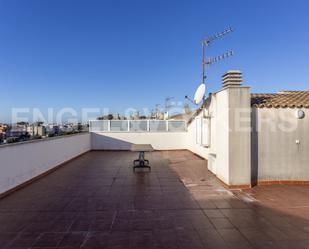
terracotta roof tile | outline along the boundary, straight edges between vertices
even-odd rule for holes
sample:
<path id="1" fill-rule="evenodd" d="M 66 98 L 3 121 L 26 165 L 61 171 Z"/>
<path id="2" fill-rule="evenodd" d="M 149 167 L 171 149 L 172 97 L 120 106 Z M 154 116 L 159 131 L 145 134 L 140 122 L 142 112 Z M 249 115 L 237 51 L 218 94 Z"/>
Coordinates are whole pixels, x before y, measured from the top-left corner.
<path id="1" fill-rule="evenodd" d="M 303 108 L 301 107 L 309 108 L 309 91 L 280 91 L 282 92 L 274 93 L 268 93 L 264 94 L 264 93 L 251 94 L 251 105 L 255 107 L 262 108 L 273 108 L 271 107 L 278 108 Z"/>

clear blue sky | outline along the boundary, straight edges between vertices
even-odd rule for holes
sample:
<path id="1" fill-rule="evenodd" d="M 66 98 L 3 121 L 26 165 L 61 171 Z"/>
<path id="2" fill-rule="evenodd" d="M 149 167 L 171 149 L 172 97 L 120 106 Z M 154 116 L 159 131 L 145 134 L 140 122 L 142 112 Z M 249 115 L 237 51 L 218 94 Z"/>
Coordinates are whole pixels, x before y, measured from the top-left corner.
<path id="1" fill-rule="evenodd" d="M 309 29 L 308 1 L 260 0 L 200 0 L 104 0 L 100 1 L 56 0 L 0 0 L 0 83 L 1 87 L 0 108 L 0 122 L 8 120 L 12 107 L 25 107 L 54 108 L 71 107 L 75 108 L 90 107 L 109 107 L 114 112 L 121 112 L 128 107 L 140 108 L 145 107 L 151 108 L 157 103 L 163 104 L 165 96 L 174 96 L 176 100 L 183 101 L 186 94 L 192 95 L 200 82 L 201 68 L 200 42 L 202 38 L 230 26 L 235 27 L 235 32 L 212 45 L 208 55 L 216 55 L 230 49 L 235 51 L 235 57 L 212 66 L 208 71 L 207 87 L 208 92 L 217 91 L 221 86 L 220 78 L 223 72 L 229 69 L 239 69 L 243 71 L 245 84 L 250 85 L 253 92 L 273 92 L 284 89 L 309 89 Z"/>

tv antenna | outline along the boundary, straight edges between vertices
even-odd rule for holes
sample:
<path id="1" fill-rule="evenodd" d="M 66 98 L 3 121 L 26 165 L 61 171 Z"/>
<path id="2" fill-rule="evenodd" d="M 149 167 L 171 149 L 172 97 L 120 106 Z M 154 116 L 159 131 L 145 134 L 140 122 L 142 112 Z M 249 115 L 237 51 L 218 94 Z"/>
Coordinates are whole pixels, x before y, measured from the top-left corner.
<path id="1" fill-rule="evenodd" d="M 187 95 L 184 97 L 187 99 L 191 102 L 197 105 L 202 102 L 205 98 L 206 87 L 205 83 L 206 77 L 207 79 L 206 72 L 206 66 L 209 66 L 217 62 L 225 59 L 233 55 L 233 51 L 229 51 L 218 56 L 214 57 L 206 58 L 205 52 L 206 48 L 207 47 L 214 41 L 223 37 L 227 34 L 233 32 L 234 30 L 231 26 L 223 31 L 212 36 L 206 38 L 202 40 L 202 82 L 198 87 L 195 92 L 194 98 L 193 100 Z"/>
<path id="2" fill-rule="evenodd" d="M 227 34 L 233 32 L 234 30 L 231 26 L 223 31 L 212 36 L 206 38 L 202 40 L 202 83 L 204 84 L 207 77 L 206 74 L 206 66 L 209 66 L 221 60 L 223 60 L 233 55 L 233 51 L 230 51 L 216 57 L 206 59 L 205 53 L 206 47 L 207 47 L 214 41 L 218 39 L 222 38 Z"/>
<path id="3" fill-rule="evenodd" d="M 173 99 L 175 98 L 173 97 L 166 97 L 165 100 L 165 110 L 167 113 L 172 106 L 174 106 L 169 102 Z"/>

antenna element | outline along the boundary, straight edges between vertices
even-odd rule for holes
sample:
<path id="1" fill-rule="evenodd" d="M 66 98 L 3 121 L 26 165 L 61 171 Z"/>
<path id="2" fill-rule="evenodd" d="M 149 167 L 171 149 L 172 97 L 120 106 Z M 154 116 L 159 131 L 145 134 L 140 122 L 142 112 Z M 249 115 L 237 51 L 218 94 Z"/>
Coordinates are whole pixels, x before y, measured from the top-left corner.
<path id="1" fill-rule="evenodd" d="M 205 83 L 205 79 L 207 78 L 205 71 L 206 67 L 206 65 L 210 65 L 220 60 L 222 60 L 229 57 L 233 55 L 233 52 L 231 51 L 216 57 L 208 59 L 205 58 L 205 49 L 215 40 L 223 37 L 227 34 L 233 32 L 234 30 L 231 26 L 223 31 L 212 36 L 206 38 L 202 40 L 202 83 Z"/>

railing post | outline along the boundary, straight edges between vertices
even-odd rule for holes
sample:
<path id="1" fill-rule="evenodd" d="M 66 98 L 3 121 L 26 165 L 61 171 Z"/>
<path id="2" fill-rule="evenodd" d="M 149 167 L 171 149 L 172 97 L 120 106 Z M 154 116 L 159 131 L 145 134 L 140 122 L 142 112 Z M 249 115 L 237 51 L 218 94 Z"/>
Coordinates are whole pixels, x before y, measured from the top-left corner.
<path id="1" fill-rule="evenodd" d="M 127 120 L 128 128 L 128 132 L 130 132 L 130 120 Z"/>
<path id="2" fill-rule="evenodd" d="M 150 129 L 150 120 L 148 118 L 147 123 L 147 130 L 149 133 Z"/>
<path id="3" fill-rule="evenodd" d="M 166 130 L 168 133 L 169 129 L 169 122 L 170 121 L 166 120 Z"/>
<path id="4" fill-rule="evenodd" d="M 108 120 L 108 132 L 110 132 L 111 128 L 111 120 Z"/>

